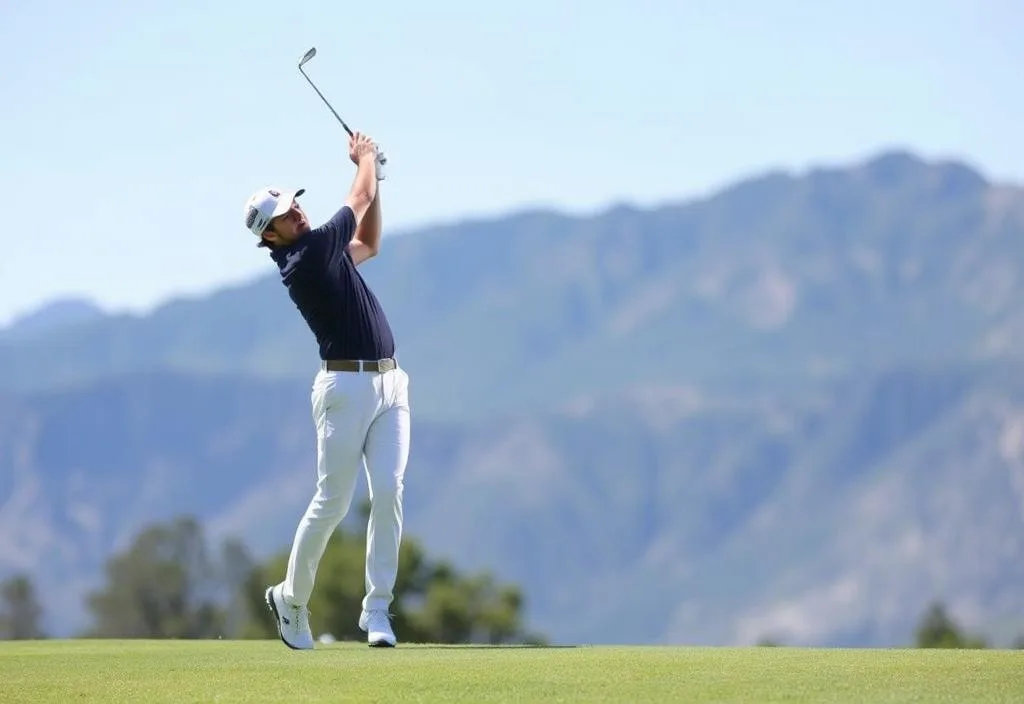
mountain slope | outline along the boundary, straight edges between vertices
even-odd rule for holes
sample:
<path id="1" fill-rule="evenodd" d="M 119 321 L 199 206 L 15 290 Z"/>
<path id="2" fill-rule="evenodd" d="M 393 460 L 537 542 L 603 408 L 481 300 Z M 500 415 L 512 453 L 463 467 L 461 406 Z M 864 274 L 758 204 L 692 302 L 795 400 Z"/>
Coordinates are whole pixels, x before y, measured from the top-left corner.
<path id="1" fill-rule="evenodd" d="M 1024 539 L 1024 387 L 1019 370 L 989 366 L 904 370 L 796 395 L 707 396 L 682 388 L 642 391 L 594 400 L 559 412 L 454 426 L 415 421 L 407 491 L 407 532 L 466 569 L 486 568 L 525 587 L 530 624 L 560 642 L 670 642 L 743 643 L 769 634 L 793 643 L 904 644 L 926 599 L 944 597 L 971 623 L 994 629 L 1024 612 Z M 239 535 L 258 556 L 285 548 L 313 487 L 313 448 L 306 395 L 288 383 L 146 374 L 66 392 L 38 394 L 0 406 L 0 574 L 23 568 L 36 576 L 55 631 L 83 626 L 80 596 L 94 582 L 103 559 L 145 523 L 189 511 L 201 516 L 216 536 Z"/>
<path id="2" fill-rule="evenodd" d="M 721 388 L 788 384 L 902 363 L 1017 354 L 1024 350 L 1023 263 L 1024 193 L 988 183 L 980 174 L 958 163 L 931 163 L 894 151 L 845 169 L 817 169 L 802 175 L 770 174 L 739 183 L 708 199 L 647 210 L 618 208 L 590 217 L 571 218 L 542 211 L 436 228 L 388 241 L 382 256 L 364 267 L 396 327 L 403 362 L 413 375 L 419 412 L 432 417 L 462 419 L 484 414 L 555 408 L 564 398 L 597 390 L 615 391 L 668 379 Z M 0 344 L 0 388 L 27 389 L 66 384 L 124 372 L 165 369 L 308 379 L 316 359 L 311 338 L 274 275 L 205 299 L 173 302 L 146 318 L 114 317 L 25 344 Z"/>
<path id="3" fill-rule="evenodd" d="M 943 597 L 964 623 L 1008 638 L 1023 631 L 1024 409 L 1024 197 L 1019 189 L 990 183 L 964 165 L 889 153 L 847 168 L 761 175 L 704 200 L 648 210 L 617 208 L 585 219 L 540 212 L 432 229 L 388 242 L 387 252 L 365 270 L 390 312 L 411 378 L 414 430 L 408 485 L 408 531 L 463 567 L 488 567 L 526 587 L 531 626 L 562 642 L 749 642 L 762 636 L 807 643 L 903 644 L 926 601 Z M 35 573 L 59 630 L 80 626 L 80 597 L 104 559 L 146 521 L 196 511 L 218 535 L 241 534 L 258 555 L 286 547 L 312 487 L 313 440 L 307 403 L 316 350 L 280 284 L 272 276 L 201 299 L 176 301 L 145 317 L 108 316 L 20 341 L 0 341 L 0 574 L 23 568 Z"/>

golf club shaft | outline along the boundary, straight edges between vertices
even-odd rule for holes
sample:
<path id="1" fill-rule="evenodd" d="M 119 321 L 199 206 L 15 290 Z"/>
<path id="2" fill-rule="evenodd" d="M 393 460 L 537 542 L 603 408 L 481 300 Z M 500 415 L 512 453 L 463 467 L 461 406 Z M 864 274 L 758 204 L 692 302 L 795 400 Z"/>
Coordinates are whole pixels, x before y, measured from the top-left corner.
<path id="1" fill-rule="evenodd" d="M 350 136 L 354 136 L 352 131 L 323 95 L 317 87 L 300 66 L 299 69 L 303 76 L 312 87 L 331 111 L 339 122 Z"/>

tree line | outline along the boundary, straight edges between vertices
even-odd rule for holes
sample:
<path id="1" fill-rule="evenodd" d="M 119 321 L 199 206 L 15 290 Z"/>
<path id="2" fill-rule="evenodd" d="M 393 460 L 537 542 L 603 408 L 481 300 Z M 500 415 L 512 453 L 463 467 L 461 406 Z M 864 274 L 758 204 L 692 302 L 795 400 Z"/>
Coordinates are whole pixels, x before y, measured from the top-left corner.
<path id="1" fill-rule="evenodd" d="M 993 647 L 989 639 L 981 634 L 971 632 L 959 623 L 949 612 L 943 601 L 934 601 L 928 604 L 919 618 L 913 631 L 912 647 L 926 649 L 944 648 L 949 649 L 987 649 Z M 777 647 L 785 644 L 775 639 L 766 637 L 759 641 L 758 645 L 768 647 Z M 1010 647 L 1012 649 L 1024 649 L 1024 632 L 1014 640 Z"/>
<path id="2" fill-rule="evenodd" d="M 278 637 L 264 605 L 264 588 L 284 575 L 288 552 L 280 552 L 262 563 L 254 561 L 241 541 L 230 539 L 212 546 L 196 518 L 188 516 L 144 528 L 124 551 L 113 555 L 105 564 L 105 584 L 85 597 L 92 624 L 79 636 L 93 638 L 261 639 Z M 415 538 L 404 538 L 392 612 L 395 627 L 405 642 L 513 644 L 546 644 L 546 636 L 526 630 L 523 625 L 524 596 L 517 586 L 498 582 L 488 571 L 467 575 L 448 562 L 431 558 Z M 337 640 L 361 640 L 364 636 L 357 623 L 364 586 L 365 532 L 339 529 L 329 543 L 319 569 L 317 587 L 308 606 L 313 634 L 328 634 Z M 43 612 L 30 577 L 19 574 L 0 582 L 0 640 L 47 638 L 42 626 Z M 927 605 L 913 632 L 914 648 L 991 648 L 984 635 L 969 632 L 950 615 L 942 601 Z M 1024 650 L 1024 632 L 1010 647 Z M 364 526 L 368 504 L 360 506 L 360 524 Z M 760 645 L 779 645 L 766 639 Z"/>
<path id="3" fill-rule="evenodd" d="M 264 602 L 265 587 L 280 580 L 285 571 L 288 554 L 282 551 L 263 562 L 255 561 L 241 542 L 231 538 L 218 545 L 211 544 L 198 520 L 188 515 L 168 522 L 153 524 L 143 529 L 126 549 L 106 561 L 102 587 L 84 597 L 91 624 L 79 637 L 96 638 L 257 639 L 278 637 Z M 499 582 L 489 572 L 465 573 L 447 561 L 430 558 L 416 539 L 406 536 L 400 551 L 399 572 L 391 611 L 395 627 L 405 642 L 513 644 L 546 644 L 546 637 L 523 628 L 524 597 L 518 586 Z M 328 634 L 336 640 L 361 640 L 365 638 L 357 623 L 364 586 L 365 531 L 338 529 L 329 544 L 318 571 L 317 587 L 309 604 L 310 624 L 315 635 Z M 42 628 L 43 611 L 30 578 L 18 574 L 0 584 L 0 639 L 35 639 L 47 637 Z M 360 505 L 361 524 L 365 526 L 368 504 Z"/>

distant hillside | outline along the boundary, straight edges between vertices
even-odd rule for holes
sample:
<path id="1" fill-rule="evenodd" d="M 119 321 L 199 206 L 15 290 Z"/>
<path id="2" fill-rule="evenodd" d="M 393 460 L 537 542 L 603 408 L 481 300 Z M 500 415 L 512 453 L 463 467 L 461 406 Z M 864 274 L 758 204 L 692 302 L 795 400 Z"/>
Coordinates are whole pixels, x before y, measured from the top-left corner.
<path id="1" fill-rule="evenodd" d="M 391 315 L 411 379 L 414 431 L 408 483 L 408 531 L 464 568 L 487 567 L 525 587 L 530 628 L 562 642 L 748 643 L 764 637 L 809 644 L 904 645 L 928 600 L 942 598 L 961 623 L 1007 642 L 1024 629 L 1024 192 L 991 182 L 964 164 L 930 162 L 894 151 L 846 168 L 760 175 L 706 199 L 647 210 L 618 208 L 580 219 L 539 211 L 436 228 L 393 239 L 365 270 Z M 22 568 L 37 576 L 56 631 L 80 626 L 79 598 L 110 551 L 123 546 L 144 522 L 196 511 L 216 533 L 240 534 L 258 554 L 286 547 L 311 491 L 314 446 L 308 405 L 316 348 L 274 274 L 208 297 L 172 302 L 145 317 L 109 316 L 56 327 L 26 340 L 0 340 L 0 575 Z"/>
<path id="2" fill-rule="evenodd" d="M 32 337 L 67 329 L 72 326 L 98 321 L 105 313 L 92 302 L 80 299 L 63 299 L 52 302 L 18 317 L 5 327 L 0 327 L 0 342 L 23 342 Z"/>
<path id="3" fill-rule="evenodd" d="M 708 199 L 646 210 L 619 208 L 581 219 L 539 211 L 433 229 L 386 241 L 382 255 L 365 269 L 393 319 L 404 363 L 412 373 L 418 413 L 450 419 L 555 407 L 566 397 L 670 380 L 720 388 L 785 385 L 907 362 L 984 358 L 1024 351 L 1024 256 L 1024 193 L 988 183 L 979 173 L 962 164 L 929 162 L 895 151 L 846 169 L 817 169 L 801 175 L 769 174 L 746 180 Z M 113 316 L 23 344 L 0 344 L 0 388 L 33 389 L 131 372 L 163 369 L 309 379 L 315 355 L 312 339 L 273 275 L 204 299 L 176 301 L 143 318 Z"/>
<path id="4" fill-rule="evenodd" d="M 942 598 L 968 623 L 1006 640 L 1024 631 L 1024 386 L 1022 370 L 991 366 L 898 371 L 796 396 L 716 397 L 674 387 L 605 398 L 561 412 L 457 426 L 417 423 L 408 478 L 407 531 L 465 568 L 485 567 L 524 586 L 530 623 L 559 642 L 751 643 L 767 635 L 792 643 L 906 644 L 927 599 Z M 312 488 L 313 447 L 305 392 L 291 384 L 159 375 L 124 378 L 86 389 L 35 395 L 0 408 L 0 574 L 28 569 L 39 581 L 54 631 L 82 626 L 80 596 L 97 578 L 102 560 L 144 524 L 183 512 L 198 512 L 217 535 L 238 534 L 258 554 L 285 549 Z"/>

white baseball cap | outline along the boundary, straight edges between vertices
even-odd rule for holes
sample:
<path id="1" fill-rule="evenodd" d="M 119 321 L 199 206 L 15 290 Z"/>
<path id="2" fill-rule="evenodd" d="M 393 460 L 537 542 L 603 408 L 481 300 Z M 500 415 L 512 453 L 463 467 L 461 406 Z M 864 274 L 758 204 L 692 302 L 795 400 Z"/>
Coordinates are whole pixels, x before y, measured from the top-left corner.
<path id="1" fill-rule="evenodd" d="M 283 190 L 272 187 L 266 187 L 260 189 L 251 195 L 245 206 L 245 226 L 260 239 L 273 218 L 284 214 L 289 210 L 294 199 L 304 193 L 305 189 L 301 188 L 296 190 Z"/>

